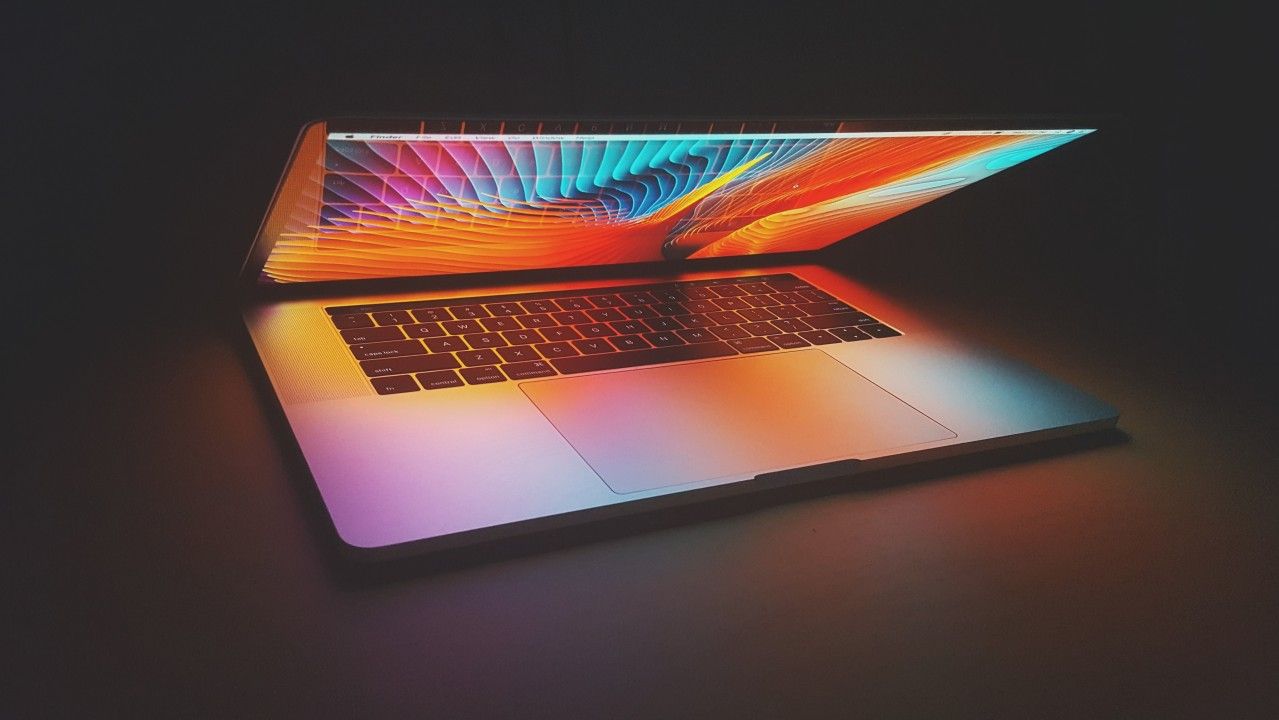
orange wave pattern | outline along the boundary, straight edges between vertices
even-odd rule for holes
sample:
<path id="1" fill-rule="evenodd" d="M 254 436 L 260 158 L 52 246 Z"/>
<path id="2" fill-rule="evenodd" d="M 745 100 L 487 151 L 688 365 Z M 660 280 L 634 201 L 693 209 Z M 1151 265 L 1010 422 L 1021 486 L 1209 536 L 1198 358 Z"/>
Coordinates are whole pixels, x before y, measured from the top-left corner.
<path id="1" fill-rule="evenodd" d="M 1072 134 L 1035 134 L 1013 131 L 1000 134 L 838 136 L 814 138 L 661 136 L 639 139 L 563 140 L 536 139 L 328 141 L 317 220 L 276 238 L 263 270 L 264 282 L 295 282 L 413 276 L 639 262 L 818 249 L 1077 137 Z"/>

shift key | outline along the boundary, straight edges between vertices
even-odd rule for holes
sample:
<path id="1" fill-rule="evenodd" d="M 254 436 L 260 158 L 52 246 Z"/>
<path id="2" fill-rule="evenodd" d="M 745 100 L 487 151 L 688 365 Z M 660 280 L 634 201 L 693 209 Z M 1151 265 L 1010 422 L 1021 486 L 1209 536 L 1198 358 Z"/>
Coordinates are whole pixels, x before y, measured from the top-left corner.
<path id="1" fill-rule="evenodd" d="M 457 368 L 461 365 L 452 354 L 431 354 L 360 361 L 362 368 L 367 376 L 374 377 L 388 375 L 415 373 Z"/>
<path id="2" fill-rule="evenodd" d="M 828 329 L 840 327 L 847 327 L 876 321 L 860 312 L 845 312 L 832 314 L 804 317 L 803 321 L 816 329 Z"/>

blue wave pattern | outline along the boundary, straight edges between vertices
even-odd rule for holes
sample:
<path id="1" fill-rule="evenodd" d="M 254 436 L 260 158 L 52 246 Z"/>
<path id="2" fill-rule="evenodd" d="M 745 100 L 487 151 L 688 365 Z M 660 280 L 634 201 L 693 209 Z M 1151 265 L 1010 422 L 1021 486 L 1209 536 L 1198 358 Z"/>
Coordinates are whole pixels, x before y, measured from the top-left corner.
<path id="1" fill-rule="evenodd" d="M 539 208 L 567 201 L 591 207 L 596 220 L 640 220 L 658 212 L 718 178 L 753 161 L 759 161 L 728 183 L 729 187 L 766 175 L 820 148 L 829 140 L 749 138 L 727 140 L 690 138 L 680 139 L 584 141 L 464 141 L 399 143 L 331 140 L 327 157 L 325 204 L 341 211 L 343 205 L 388 212 L 426 202 L 446 207 L 457 204 L 481 204 L 493 209 Z M 330 220 L 350 213 L 325 213 Z"/>

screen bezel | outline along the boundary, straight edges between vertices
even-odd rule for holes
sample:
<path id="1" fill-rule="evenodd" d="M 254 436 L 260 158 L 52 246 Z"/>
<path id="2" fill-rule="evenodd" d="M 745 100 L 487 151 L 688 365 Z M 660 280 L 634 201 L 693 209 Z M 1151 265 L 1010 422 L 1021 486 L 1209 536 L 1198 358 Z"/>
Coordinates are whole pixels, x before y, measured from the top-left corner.
<path id="1" fill-rule="evenodd" d="M 263 283 L 258 280 L 273 247 L 264 230 L 309 132 L 319 131 L 325 139 L 329 132 L 410 132 L 422 123 L 441 122 L 494 123 L 522 121 L 520 117 L 446 114 L 367 117 L 328 117 L 307 122 L 299 131 L 240 273 L 238 285 L 242 298 L 314 297 L 377 291 L 410 290 L 427 286 L 437 288 L 510 282 L 540 282 L 577 275 L 605 278 L 658 274 L 691 269 L 700 271 L 809 262 L 850 240 L 858 232 L 821 249 L 706 259 L 664 260 L 638 263 L 536 268 L 478 273 L 425 275 L 290 283 Z M 1077 139 L 1081 140 L 1106 126 L 1105 118 L 1055 115 L 990 116 L 935 116 L 896 117 L 732 116 L 731 122 L 794 124 L 832 124 L 844 131 L 868 132 L 1083 129 L 1091 131 Z M 707 123 L 726 122 L 725 118 L 692 117 L 664 118 L 615 116 L 594 118 L 542 116 L 528 122 L 605 123 L 638 122 Z"/>

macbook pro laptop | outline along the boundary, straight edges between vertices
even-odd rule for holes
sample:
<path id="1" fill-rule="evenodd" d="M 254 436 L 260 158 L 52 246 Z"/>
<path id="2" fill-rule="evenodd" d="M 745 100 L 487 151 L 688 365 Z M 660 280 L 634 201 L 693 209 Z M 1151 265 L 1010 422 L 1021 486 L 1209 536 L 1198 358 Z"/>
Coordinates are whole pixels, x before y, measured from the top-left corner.
<path id="1" fill-rule="evenodd" d="M 304 127 L 242 274 L 243 317 L 269 380 L 343 547 L 359 558 L 383 558 L 452 547 L 778 486 L 840 476 L 1111 427 L 1118 420 L 1115 408 L 1034 369 L 973 344 L 819 261 L 815 252 L 913 208 L 1090 134 L 1088 127 L 1008 121 L 514 120 L 428 119 L 318 121 Z"/>

